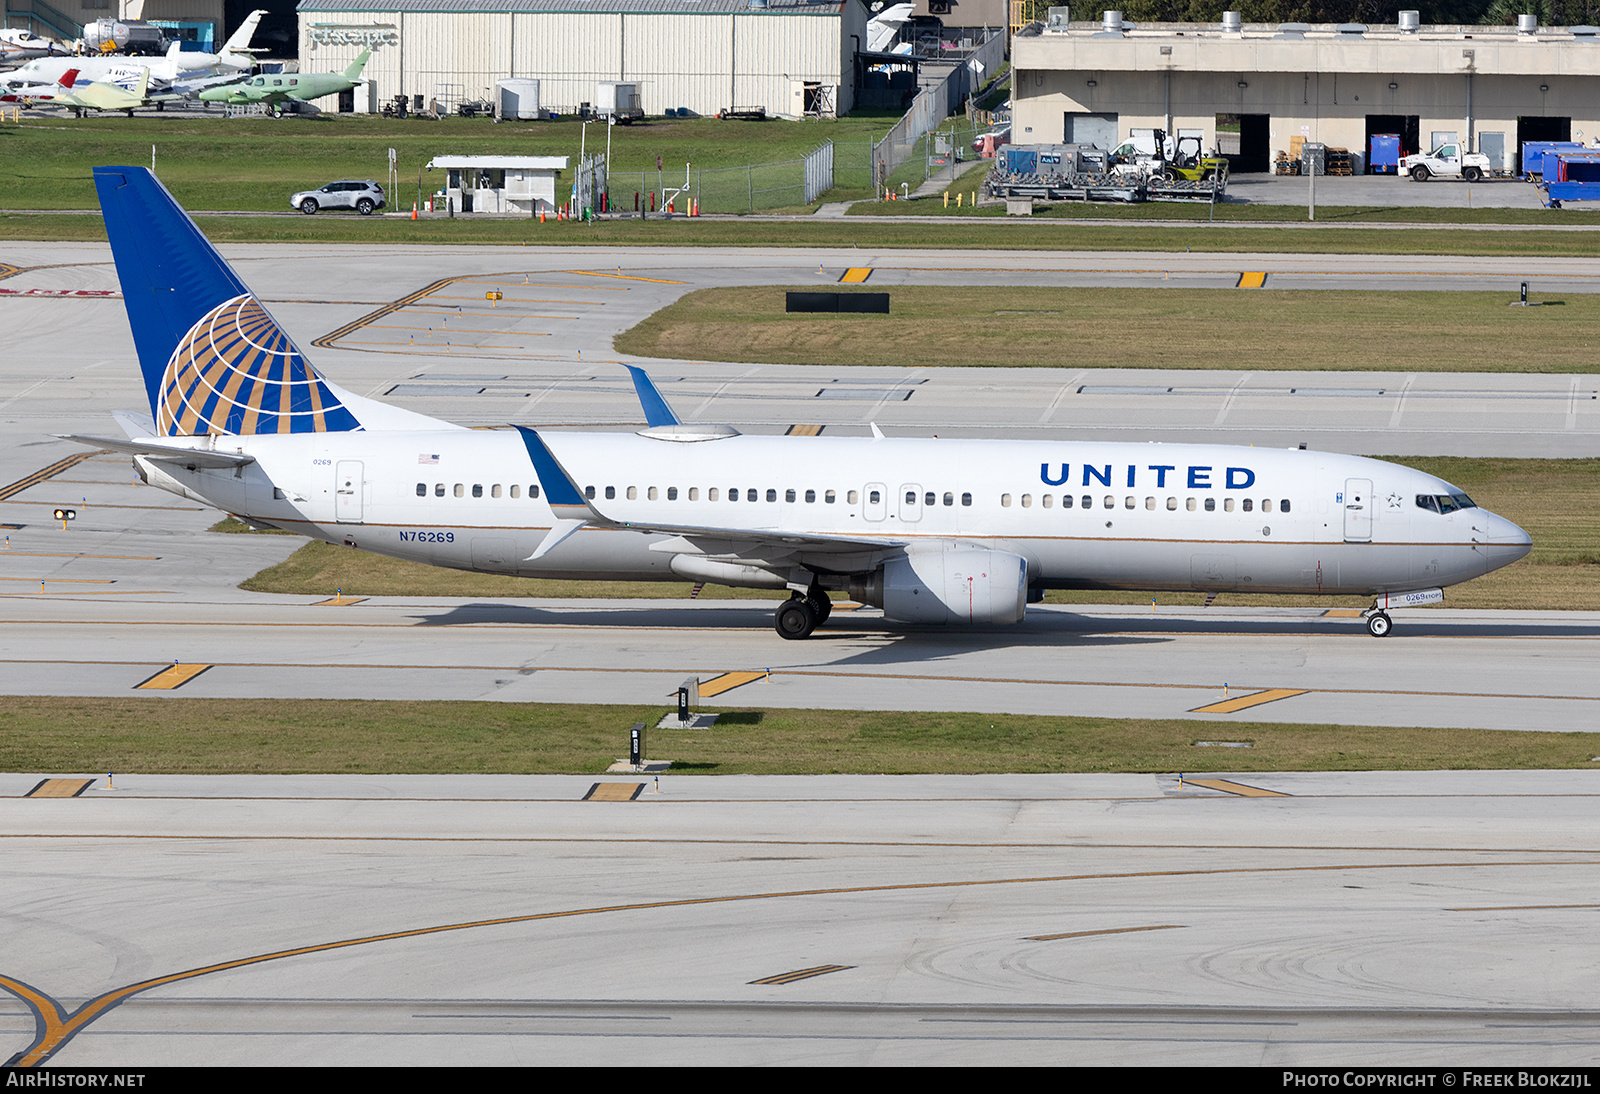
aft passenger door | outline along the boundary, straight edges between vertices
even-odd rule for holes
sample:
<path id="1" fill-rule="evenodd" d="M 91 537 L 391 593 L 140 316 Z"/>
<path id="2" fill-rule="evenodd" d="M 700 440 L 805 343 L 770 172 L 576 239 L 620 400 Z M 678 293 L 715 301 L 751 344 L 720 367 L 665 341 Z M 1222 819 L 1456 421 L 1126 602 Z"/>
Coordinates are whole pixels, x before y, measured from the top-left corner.
<path id="1" fill-rule="evenodd" d="M 336 463 L 335 504 L 335 516 L 338 523 L 361 523 L 363 519 L 363 505 L 364 469 L 362 461 L 342 460 Z"/>
<path id="2" fill-rule="evenodd" d="M 1347 479 L 1344 495 L 1344 538 L 1346 542 L 1370 542 L 1372 537 L 1372 480 L 1360 479 Z"/>

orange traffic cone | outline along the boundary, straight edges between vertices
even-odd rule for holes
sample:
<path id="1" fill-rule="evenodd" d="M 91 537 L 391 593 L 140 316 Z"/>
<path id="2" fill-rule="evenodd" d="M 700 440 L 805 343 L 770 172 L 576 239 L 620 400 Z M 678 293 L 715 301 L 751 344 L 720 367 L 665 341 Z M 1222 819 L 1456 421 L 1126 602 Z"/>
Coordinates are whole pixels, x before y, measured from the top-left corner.
<path id="1" fill-rule="evenodd" d="M 414 201 L 411 218 L 414 222 L 419 219 L 418 210 L 418 206 Z"/>
<path id="2" fill-rule="evenodd" d="M 539 215 L 539 220 L 541 224 L 546 223 L 546 216 L 545 211 L 541 208 Z"/>

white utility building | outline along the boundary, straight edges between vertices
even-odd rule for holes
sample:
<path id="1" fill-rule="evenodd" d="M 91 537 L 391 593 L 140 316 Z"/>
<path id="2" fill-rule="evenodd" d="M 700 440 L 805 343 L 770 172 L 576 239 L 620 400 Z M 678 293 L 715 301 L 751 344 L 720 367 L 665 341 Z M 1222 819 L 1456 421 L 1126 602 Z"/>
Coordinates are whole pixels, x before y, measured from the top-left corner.
<path id="1" fill-rule="evenodd" d="M 445 188 L 450 211 L 465 214 L 480 213 L 536 215 L 541 212 L 554 213 L 557 205 L 555 175 L 568 167 L 569 158 L 564 156 L 515 156 L 470 155 L 466 156 L 436 156 L 425 166 L 427 170 L 446 171 Z"/>
<path id="2" fill-rule="evenodd" d="M 365 72 L 371 92 L 355 98 L 357 111 L 375 111 L 399 94 L 447 107 L 464 99 L 491 99 L 498 80 L 536 79 L 541 109 L 566 113 L 599 101 L 601 82 L 636 84 L 645 114 L 659 116 L 676 109 L 709 116 L 725 110 L 764 109 L 769 116 L 830 116 L 846 113 L 854 103 L 854 59 L 870 16 L 862 0 L 302 0 L 298 7 L 301 68 L 305 71 L 338 71 L 350 63 L 363 48 L 374 51 Z"/>

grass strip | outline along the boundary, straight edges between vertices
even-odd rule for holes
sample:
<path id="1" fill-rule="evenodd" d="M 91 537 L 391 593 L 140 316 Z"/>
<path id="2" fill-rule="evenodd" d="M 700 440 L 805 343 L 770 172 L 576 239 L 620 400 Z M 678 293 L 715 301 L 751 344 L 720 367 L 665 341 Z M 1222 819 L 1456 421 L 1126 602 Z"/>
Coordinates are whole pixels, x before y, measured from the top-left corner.
<path id="1" fill-rule="evenodd" d="M 718 288 L 693 291 L 616 337 L 615 346 L 623 353 L 669 358 L 831 366 L 1093 367 L 1116 368 L 1551 373 L 1600 373 L 1600 293 L 1564 293 L 1552 307 L 1512 308 L 1517 286 L 1496 292 L 1233 289 L 895 286 L 891 291 L 891 314 L 785 314 L 785 286 Z M 788 286 L 814 292 L 816 285 Z"/>
<path id="2" fill-rule="evenodd" d="M 674 761 L 674 771 L 686 774 L 897 774 L 930 773 L 1556 769 L 1593 767 L 1597 744 L 1592 734 L 1073 717 L 733 708 L 711 729 L 650 730 L 649 754 Z M 627 750 L 628 728 L 637 721 L 653 725 L 668 709 L 663 706 L 277 699 L 269 703 L 164 696 L 133 698 L 8 698 L 0 747 L 0 771 L 214 774 L 600 773 Z M 1199 740 L 1250 742 L 1250 748 L 1202 747 Z"/>
<path id="3" fill-rule="evenodd" d="M 1600 610 L 1600 460 L 1479 459 L 1440 457 L 1394 457 L 1390 460 L 1436 475 L 1470 494 L 1480 505 L 1518 523 L 1532 534 L 1534 546 L 1529 558 L 1446 591 L 1446 607 L 1503 610 Z M 251 591 L 329 597 L 338 589 L 348 596 L 417 596 L 471 598 L 687 598 L 693 586 L 687 582 L 602 582 L 534 579 L 460 572 L 312 541 L 281 563 L 259 572 L 240 586 Z M 1371 598 L 1222 593 L 1216 606 L 1278 606 L 1367 607 Z M 1046 603 L 1148 604 L 1150 593 L 1101 591 L 1073 592 L 1051 591 Z M 701 598 L 782 599 L 787 592 L 706 585 Z M 1200 607 L 1206 598 L 1203 593 L 1154 593 L 1157 605 Z"/>

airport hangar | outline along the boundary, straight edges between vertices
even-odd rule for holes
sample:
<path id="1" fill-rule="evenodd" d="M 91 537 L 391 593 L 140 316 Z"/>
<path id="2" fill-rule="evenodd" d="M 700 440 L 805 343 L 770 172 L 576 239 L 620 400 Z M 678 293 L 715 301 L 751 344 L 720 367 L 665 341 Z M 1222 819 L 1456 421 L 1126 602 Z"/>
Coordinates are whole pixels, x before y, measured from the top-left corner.
<path id="1" fill-rule="evenodd" d="M 541 108 L 565 114 L 598 100 L 599 82 L 635 83 L 646 115 L 661 116 L 671 109 L 709 116 L 725 110 L 764 110 L 768 116 L 834 116 L 847 114 L 857 100 L 859 60 L 870 14 L 862 0 L 304 0 L 298 5 L 300 64 L 304 71 L 339 71 L 370 47 L 366 93 L 355 97 L 353 110 L 373 113 L 399 94 L 441 102 L 490 97 L 498 80 L 513 78 L 539 80 L 537 97 Z"/>
<path id="2" fill-rule="evenodd" d="M 214 52 L 237 27 L 231 24 L 225 27 L 224 0 L 145 0 L 139 17 L 163 29 L 168 38 L 183 41 L 188 48 Z M 102 18 L 118 16 L 119 6 L 107 0 L 51 0 L 50 4 L 31 0 L 4 0 L 3 26 L 27 29 L 39 34 L 69 42 L 82 37 L 84 25 Z"/>
<path id="3" fill-rule="evenodd" d="M 1012 40 L 1014 142 L 1028 144 L 1089 142 L 1111 148 L 1133 128 L 1161 128 L 1169 133 L 1198 132 L 1205 146 L 1229 154 L 1234 172 L 1269 172 L 1278 152 L 1289 152 L 1294 137 L 1355 153 L 1365 165 L 1373 134 L 1400 134 L 1404 152 L 1424 151 L 1458 139 L 1471 149 L 1487 152 L 1498 171 L 1519 172 L 1522 141 L 1600 139 L 1600 30 L 1594 27 L 1542 28 L 1525 16 L 1519 26 L 1419 26 L 1415 12 L 1402 12 L 1397 25 L 1243 24 L 1229 11 L 1221 24 L 1173 23 L 1130 25 L 1116 12 L 1105 12 L 1100 22 L 1070 22 L 1059 8 L 1050 21 L 1025 27 Z"/>

